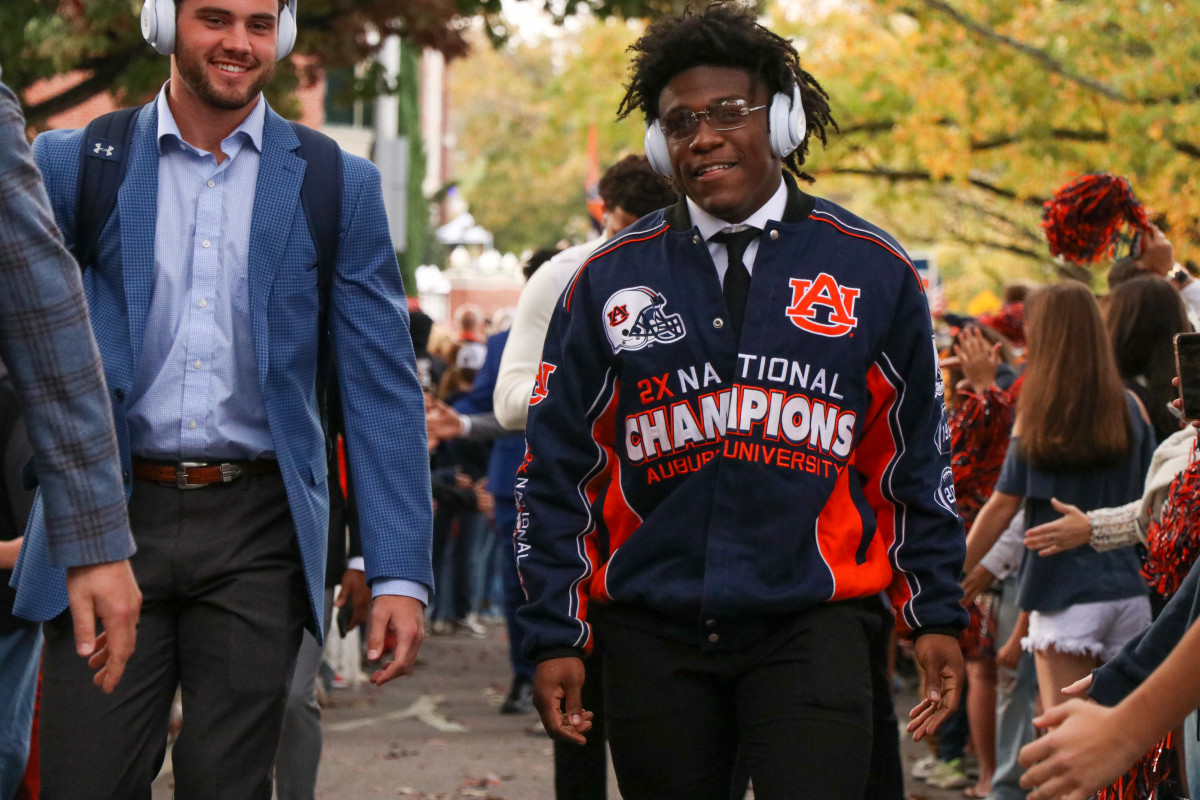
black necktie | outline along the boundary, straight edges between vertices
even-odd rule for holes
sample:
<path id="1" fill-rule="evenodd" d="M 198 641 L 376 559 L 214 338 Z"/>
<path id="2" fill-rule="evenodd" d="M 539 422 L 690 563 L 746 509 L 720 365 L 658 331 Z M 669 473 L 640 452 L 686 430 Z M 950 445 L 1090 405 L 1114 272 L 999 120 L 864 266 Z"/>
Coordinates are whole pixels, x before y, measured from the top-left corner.
<path id="1" fill-rule="evenodd" d="M 751 276 L 743 261 L 744 254 L 748 246 L 761 233 L 757 228 L 749 227 L 736 232 L 721 232 L 711 238 L 726 245 L 728 256 L 728 264 L 723 283 L 723 292 L 735 338 L 740 338 L 750 284 Z"/>

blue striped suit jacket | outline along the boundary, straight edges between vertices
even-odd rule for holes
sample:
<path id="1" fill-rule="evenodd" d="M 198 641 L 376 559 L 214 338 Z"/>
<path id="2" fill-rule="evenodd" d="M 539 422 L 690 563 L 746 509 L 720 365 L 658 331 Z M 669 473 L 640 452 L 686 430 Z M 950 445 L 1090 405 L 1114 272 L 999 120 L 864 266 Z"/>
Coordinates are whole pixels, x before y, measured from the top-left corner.
<path id="1" fill-rule="evenodd" d="M 433 585 L 430 562 L 432 513 L 422 396 L 416 374 L 403 289 L 383 206 L 379 171 L 365 159 L 345 154 L 339 254 L 331 291 L 330 325 L 344 407 L 346 433 L 368 579 L 401 578 Z M 306 164 L 294 153 L 299 143 L 288 123 L 268 108 L 252 218 L 248 262 L 252 329 L 260 388 L 298 536 L 313 612 L 310 627 L 320 635 L 328 523 L 327 464 L 315 393 L 318 306 L 316 252 L 298 196 Z M 109 389 L 128 495 L 131 464 L 125 404 L 142 347 L 153 279 L 158 154 L 156 109 L 151 102 L 138 113 L 125 181 L 119 193 L 116 211 L 101 233 L 96 267 L 83 276 Z M 67 605 L 64 573 L 48 561 L 41 503 L 35 505 L 15 580 L 18 592 L 15 613 L 31 619 L 49 619 Z M 55 214 L 68 245 L 74 242 L 74 219 L 82 131 L 50 131 L 34 142 L 34 155 L 45 177 Z"/>

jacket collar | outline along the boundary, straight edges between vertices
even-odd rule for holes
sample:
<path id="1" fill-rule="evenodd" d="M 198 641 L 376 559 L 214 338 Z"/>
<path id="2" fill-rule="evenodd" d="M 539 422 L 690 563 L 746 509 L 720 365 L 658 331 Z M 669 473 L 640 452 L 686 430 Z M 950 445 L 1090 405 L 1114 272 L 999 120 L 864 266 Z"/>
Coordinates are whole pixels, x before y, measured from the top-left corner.
<path id="1" fill-rule="evenodd" d="M 792 175 L 785 171 L 783 177 L 787 190 L 787 202 L 781 223 L 799 223 L 808 218 L 815 206 L 815 198 L 801 191 Z M 692 225 L 685 198 L 681 196 L 679 201 L 666 209 L 664 216 L 665 221 L 672 230 L 678 232 L 690 231 Z"/>

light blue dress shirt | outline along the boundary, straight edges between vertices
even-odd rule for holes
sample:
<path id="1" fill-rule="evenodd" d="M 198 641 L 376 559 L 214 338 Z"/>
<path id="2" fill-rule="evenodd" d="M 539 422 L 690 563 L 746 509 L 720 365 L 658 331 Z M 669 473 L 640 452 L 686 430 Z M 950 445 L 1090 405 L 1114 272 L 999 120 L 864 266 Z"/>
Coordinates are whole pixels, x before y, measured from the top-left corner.
<path id="1" fill-rule="evenodd" d="M 155 240 L 155 278 L 141 355 L 137 364 L 128 419 L 132 454 L 137 456 L 173 460 L 202 460 L 274 458 L 275 451 L 259 386 L 251 331 L 248 254 L 251 219 L 257 181 L 266 104 L 261 96 L 251 113 L 221 144 L 224 160 L 184 142 L 167 103 L 168 83 L 158 95 L 158 209 Z"/>

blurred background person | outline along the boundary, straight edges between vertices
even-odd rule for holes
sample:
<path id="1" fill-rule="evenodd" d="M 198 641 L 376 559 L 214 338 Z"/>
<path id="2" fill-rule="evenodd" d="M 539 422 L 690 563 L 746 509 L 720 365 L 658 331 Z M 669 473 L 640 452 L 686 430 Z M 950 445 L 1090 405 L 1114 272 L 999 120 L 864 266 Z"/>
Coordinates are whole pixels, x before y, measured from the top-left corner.
<path id="1" fill-rule="evenodd" d="M 560 252 L 530 276 L 522 292 L 501 362 L 494 395 L 494 411 L 503 426 L 516 430 L 524 430 L 528 408 L 547 378 L 540 371 L 542 350 L 553 309 L 569 279 L 599 244 L 653 211 L 674 204 L 679 198 L 672 186 L 652 169 L 643 155 L 629 155 L 608 168 L 599 181 L 599 192 L 604 204 L 602 238 Z M 594 710 L 593 727 L 585 745 L 581 746 L 554 741 L 556 800 L 604 800 L 607 796 L 607 761 L 600 659 L 594 656 L 585 661 L 584 706 Z"/>
<path id="2" fill-rule="evenodd" d="M 1179 430 L 1179 420 L 1170 408 L 1170 403 L 1178 394 L 1171 382 L 1176 373 L 1173 345 L 1174 335 L 1192 330 L 1182 298 L 1170 282 L 1155 275 L 1142 273 L 1111 288 L 1105 314 L 1105 322 L 1116 356 L 1117 366 L 1126 389 L 1136 395 L 1145 409 L 1154 428 L 1156 444 Z"/>

